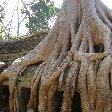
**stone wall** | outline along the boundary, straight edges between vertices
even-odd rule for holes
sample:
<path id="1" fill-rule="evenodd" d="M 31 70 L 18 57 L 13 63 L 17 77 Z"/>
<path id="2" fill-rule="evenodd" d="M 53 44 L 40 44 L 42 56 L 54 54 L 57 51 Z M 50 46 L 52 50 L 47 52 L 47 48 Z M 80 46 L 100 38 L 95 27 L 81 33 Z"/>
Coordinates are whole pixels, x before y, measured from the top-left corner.
<path id="1" fill-rule="evenodd" d="M 40 43 L 48 33 L 49 32 L 46 31 L 42 32 L 38 32 L 35 34 L 29 37 L 18 40 L 11 41 L 1 42 L 0 43 L 0 73 L 9 66 L 10 66 L 11 63 L 16 59 L 23 56 L 24 55 L 34 48 L 38 43 L 39 45 L 39 41 Z M 19 77 L 18 82 L 19 85 L 20 83 L 20 86 L 30 87 L 30 82 L 32 75 L 32 73 L 33 75 L 37 67 L 37 65 L 33 65 L 29 66 L 26 70 L 25 68 L 25 71 L 23 71 L 23 75 L 22 76 L 24 77 Z M 8 81 L 2 83 L 5 85 L 8 85 Z"/>

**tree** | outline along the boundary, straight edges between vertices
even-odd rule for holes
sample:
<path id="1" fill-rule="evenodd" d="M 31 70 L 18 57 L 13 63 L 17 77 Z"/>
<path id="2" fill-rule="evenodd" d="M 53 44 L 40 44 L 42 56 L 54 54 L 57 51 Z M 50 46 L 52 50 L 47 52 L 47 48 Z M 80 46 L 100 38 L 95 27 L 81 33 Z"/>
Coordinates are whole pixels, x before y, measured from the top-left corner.
<path id="1" fill-rule="evenodd" d="M 14 112 L 14 109 L 19 109 L 19 106 L 16 105 L 15 100 L 18 101 L 17 92 L 17 87 L 16 83 L 19 73 L 26 67 L 32 64 L 38 63 L 39 65 L 32 79 L 31 86 L 31 94 L 30 99 L 28 105 L 28 109 L 33 108 L 37 92 L 37 89 L 39 89 L 39 112 L 54 112 L 55 98 L 55 92 L 57 91 L 57 87 L 64 84 L 63 91 L 64 91 L 63 100 L 61 111 L 64 112 L 71 112 L 71 108 L 72 100 L 74 93 L 74 91 L 78 91 L 80 93 L 82 110 L 84 112 L 111 112 L 112 108 L 111 105 L 112 101 L 111 100 L 112 96 L 111 92 L 112 82 L 112 67 L 111 69 L 112 64 L 112 60 L 111 56 L 112 48 L 111 41 L 112 43 L 112 11 L 107 8 L 100 0 L 64 0 L 60 13 L 52 29 L 43 41 L 37 45 L 34 49 L 24 56 L 14 61 L 11 66 L 9 66 L 7 70 L 3 71 L 0 76 L 0 82 L 8 78 L 9 78 L 10 102 L 10 112 Z"/>
<path id="2" fill-rule="evenodd" d="M 27 15 L 28 17 L 28 23 L 27 21 L 26 26 L 29 30 L 30 35 L 31 34 L 36 32 L 39 31 L 49 29 L 49 21 L 53 16 L 54 18 L 59 11 L 59 8 L 58 8 L 54 6 L 54 2 L 47 1 L 43 0 L 38 0 L 40 1 L 31 2 L 28 6 L 30 9 L 30 11 L 28 11 L 27 7 L 24 3 L 24 8 L 22 9 L 22 13 Z"/>
<path id="3" fill-rule="evenodd" d="M 4 31 L 3 26 L 3 21 L 5 13 L 4 8 L 4 7 L 0 5 L 0 37 L 1 39 Z"/>
<path id="4" fill-rule="evenodd" d="M 13 11 L 11 15 L 13 16 L 10 18 L 8 18 L 8 20 L 7 19 L 7 15 L 6 17 L 7 13 L 6 8 L 8 4 L 8 1 L 3 0 L 3 2 L 0 6 L 0 38 L 3 39 L 8 40 L 12 38 L 13 37 L 11 33 L 12 26 L 10 25 L 12 25 L 12 21 L 14 14 L 15 10 Z M 6 20 L 8 23 L 6 25 Z M 9 19 L 9 22 L 8 21 Z"/>

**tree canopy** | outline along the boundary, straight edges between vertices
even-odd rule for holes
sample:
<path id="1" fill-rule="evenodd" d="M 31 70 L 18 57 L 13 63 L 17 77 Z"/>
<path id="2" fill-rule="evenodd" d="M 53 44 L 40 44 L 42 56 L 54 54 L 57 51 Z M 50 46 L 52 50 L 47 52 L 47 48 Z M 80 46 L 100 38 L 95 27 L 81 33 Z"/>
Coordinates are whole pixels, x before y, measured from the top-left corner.
<path id="1" fill-rule="evenodd" d="M 54 5 L 54 2 L 46 1 L 47 0 L 32 1 L 25 3 L 25 1 L 23 0 L 17 0 L 16 2 L 12 1 L 13 3 L 11 4 L 13 4 L 11 8 L 11 12 L 7 12 L 7 8 L 8 9 L 11 2 L 11 0 L 7 1 L 3 0 L 5 1 L 0 5 L 0 22 L 1 38 L 7 39 L 8 40 L 12 38 L 12 39 L 17 38 L 21 36 L 23 35 L 21 34 L 32 34 L 38 32 L 36 31 L 49 30 L 50 28 L 50 23 L 52 18 L 56 16 L 57 16 L 58 12 L 59 12 L 59 8 Z M 26 31 L 27 29 L 29 30 L 24 33 L 21 33 L 21 31 L 22 25 Z M 9 13 L 11 14 L 8 14 Z"/>
<path id="2" fill-rule="evenodd" d="M 28 28 L 30 33 L 34 33 L 38 31 L 46 30 L 46 29 L 48 30 L 49 29 L 49 25 L 50 19 L 56 16 L 59 11 L 59 8 L 58 8 L 54 6 L 54 2 L 47 2 L 44 0 L 38 0 L 40 1 L 32 2 L 28 5 L 30 8 L 30 12 L 27 11 L 29 10 L 23 9 L 23 13 L 25 13 L 28 17 L 28 22 L 26 23 L 26 27 Z"/>

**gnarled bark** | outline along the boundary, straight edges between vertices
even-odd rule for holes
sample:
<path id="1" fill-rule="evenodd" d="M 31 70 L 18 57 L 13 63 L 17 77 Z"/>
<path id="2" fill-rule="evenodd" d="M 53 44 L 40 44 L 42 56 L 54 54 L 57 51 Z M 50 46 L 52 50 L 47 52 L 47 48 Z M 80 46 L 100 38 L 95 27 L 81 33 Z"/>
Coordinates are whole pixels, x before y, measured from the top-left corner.
<path id="1" fill-rule="evenodd" d="M 63 101 L 61 111 L 64 112 L 72 112 L 71 107 L 73 95 L 75 90 L 79 91 L 81 96 L 82 110 L 85 112 L 111 112 L 112 109 L 111 104 L 111 82 L 110 78 L 112 75 L 110 75 L 111 71 L 112 61 L 111 57 L 112 47 L 111 43 L 112 41 L 112 11 L 107 8 L 100 0 L 64 0 L 60 13 L 52 29 L 45 39 L 40 43 L 32 50 L 24 56 L 15 60 L 12 64 L 8 69 L 2 72 L 0 76 L 0 81 L 6 78 L 9 78 L 10 100 L 10 111 L 13 112 L 19 111 L 19 108 L 17 108 L 17 103 L 15 97 L 17 93 L 17 87 L 16 83 L 19 73 L 26 67 L 33 64 L 37 63 L 41 64 L 37 68 L 37 70 L 32 80 L 31 91 L 31 96 L 30 100 L 28 104 L 28 109 L 34 108 L 35 100 L 34 96 L 37 94 L 39 88 L 39 112 L 54 112 L 55 106 L 54 108 L 55 98 L 55 92 L 57 91 L 57 87 L 64 84 L 64 90 Z M 96 49 L 95 46 L 98 46 L 100 50 Z M 62 81 L 65 80 L 65 82 Z"/>

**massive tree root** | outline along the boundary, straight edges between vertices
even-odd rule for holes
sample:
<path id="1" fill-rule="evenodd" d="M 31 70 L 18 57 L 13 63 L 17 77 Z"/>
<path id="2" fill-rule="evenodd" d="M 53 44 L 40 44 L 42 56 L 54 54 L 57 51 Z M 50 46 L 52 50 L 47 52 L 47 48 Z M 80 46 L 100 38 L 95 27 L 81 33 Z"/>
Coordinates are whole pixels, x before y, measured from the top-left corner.
<path id="1" fill-rule="evenodd" d="M 112 60 L 111 56 L 112 48 L 112 11 L 107 8 L 100 0 L 64 0 L 60 13 L 52 29 L 45 39 L 31 51 L 23 57 L 20 58 L 14 61 L 10 67 L 6 70 L 1 73 L 0 77 L 0 81 L 5 80 L 3 79 L 9 78 L 10 100 L 10 112 L 19 112 L 18 102 L 17 87 L 16 80 L 17 82 L 17 77 L 21 71 L 26 67 L 32 64 L 36 63 L 40 64 L 37 69 L 31 82 L 31 94 L 30 99 L 28 105 L 28 110 L 35 107 L 36 103 L 35 97 L 36 98 L 39 100 L 38 108 L 40 112 L 55 112 L 55 94 L 59 86 L 63 87 L 64 94 L 63 95 L 63 101 L 62 105 L 61 112 L 71 112 L 72 99 L 75 91 L 79 91 L 81 98 L 81 104 L 83 112 L 112 112 L 111 102 L 112 95 L 111 91 L 112 87 Z M 40 98 L 36 97 L 38 93 Z"/>

